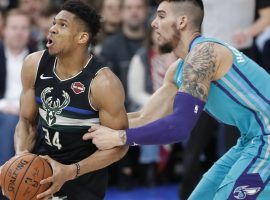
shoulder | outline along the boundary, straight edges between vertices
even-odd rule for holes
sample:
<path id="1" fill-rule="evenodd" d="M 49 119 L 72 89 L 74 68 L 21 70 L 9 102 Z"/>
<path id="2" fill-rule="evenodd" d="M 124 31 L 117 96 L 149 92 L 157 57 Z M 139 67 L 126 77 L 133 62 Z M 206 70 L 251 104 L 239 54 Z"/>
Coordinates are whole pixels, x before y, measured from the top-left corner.
<path id="1" fill-rule="evenodd" d="M 38 51 L 30 54 L 25 58 L 24 63 L 25 64 L 38 64 L 41 58 L 45 51 L 45 50 L 41 51 Z"/>
<path id="2" fill-rule="evenodd" d="M 99 89 L 108 90 L 116 85 L 118 85 L 120 81 L 117 76 L 113 73 L 109 67 L 102 67 L 97 73 L 95 79 L 94 77 L 94 82 L 98 84 L 95 85 L 98 85 Z"/>
<path id="3" fill-rule="evenodd" d="M 94 103 L 97 108 L 100 109 L 104 103 L 110 101 L 110 102 L 114 102 L 117 100 L 125 102 L 124 101 L 124 90 L 120 80 L 118 78 L 108 67 L 105 67 L 98 71 L 95 78 L 93 80 L 91 84 L 91 93 L 93 100 L 94 98 Z"/>
<path id="4" fill-rule="evenodd" d="M 23 63 L 22 72 L 22 79 L 24 80 L 26 79 L 34 84 L 38 67 L 40 60 L 44 52 L 45 51 L 40 51 L 29 54 L 27 57 L 26 57 Z"/>
<path id="5" fill-rule="evenodd" d="M 170 65 L 165 75 L 164 81 L 168 83 L 173 83 L 174 81 L 174 77 L 176 74 L 177 69 L 179 65 L 179 63 L 183 60 L 180 58 L 178 59 Z"/>

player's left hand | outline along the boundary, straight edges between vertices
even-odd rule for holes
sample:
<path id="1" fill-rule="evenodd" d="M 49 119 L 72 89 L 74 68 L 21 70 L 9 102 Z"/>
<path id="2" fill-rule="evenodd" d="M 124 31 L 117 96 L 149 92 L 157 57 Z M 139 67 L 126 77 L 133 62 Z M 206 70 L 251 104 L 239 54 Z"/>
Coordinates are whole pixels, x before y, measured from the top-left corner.
<path id="1" fill-rule="evenodd" d="M 96 145 L 96 147 L 100 150 L 105 150 L 113 148 L 117 146 L 121 146 L 124 145 L 119 134 L 119 131 L 111 129 L 110 128 L 99 125 L 94 125 L 88 130 L 89 132 L 85 134 L 84 134 L 83 138 L 84 140 L 88 140 L 92 139 L 92 143 Z"/>
<path id="2" fill-rule="evenodd" d="M 41 199 L 44 200 L 48 199 L 52 197 L 54 193 L 58 192 L 66 181 L 74 179 L 75 175 L 75 170 L 74 166 L 70 165 L 64 165 L 54 160 L 48 156 L 41 156 L 41 157 L 49 162 L 51 166 L 53 171 L 53 175 L 52 176 L 47 178 L 48 179 L 41 180 L 40 184 L 52 183 L 49 189 L 42 193 L 37 195 L 37 199 Z"/>

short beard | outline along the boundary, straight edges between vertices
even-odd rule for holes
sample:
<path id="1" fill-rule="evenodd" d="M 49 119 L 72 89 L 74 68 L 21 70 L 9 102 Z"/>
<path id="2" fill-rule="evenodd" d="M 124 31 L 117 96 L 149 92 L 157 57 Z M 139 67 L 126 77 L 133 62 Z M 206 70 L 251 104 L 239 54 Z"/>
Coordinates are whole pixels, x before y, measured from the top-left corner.
<path id="1" fill-rule="evenodd" d="M 160 45 L 159 44 L 158 49 L 161 54 L 169 53 L 173 51 L 173 47 L 171 43 L 166 43 L 162 45 Z"/>

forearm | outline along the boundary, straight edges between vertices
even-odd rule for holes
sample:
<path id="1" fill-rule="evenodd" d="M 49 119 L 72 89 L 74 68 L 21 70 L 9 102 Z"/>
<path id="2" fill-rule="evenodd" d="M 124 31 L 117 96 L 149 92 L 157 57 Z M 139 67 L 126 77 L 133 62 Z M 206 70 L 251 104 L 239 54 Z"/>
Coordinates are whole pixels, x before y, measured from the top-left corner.
<path id="1" fill-rule="evenodd" d="M 187 139 L 189 135 L 196 123 L 199 117 L 203 110 L 204 102 L 186 93 L 181 93 L 181 92 L 176 95 L 174 103 L 174 110 L 172 114 L 166 117 L 141 127 L 128 129 L 126 131 L 126 145 L 133 145 L 140 144 L 138 145 L 168 144 L 178 142 Z"/>
<path id="2" fill-rule="evenodd" d="M 113 163 L 118 161 L 124 157 L 128 150 L 128 147 L 117 147 L 112 149 L 101 151 L 97 151 L 93 154 L 87 158 L 79 162 L 80 168 L 80 175 L 81 175 L 94 171 L 104 168 L 112 164 Z"/>
<path id="3" fill-rule="evenodd" d="M 14 140 L 15 150 L 16 154 L 26 151 L 30 152 L 33 150 L 36 140 L 36 135 L 37 131 L 36 124 L 32 124 L 28 122 L 21 120 L 20 120 L 16 127 L 14 138 Z"/>

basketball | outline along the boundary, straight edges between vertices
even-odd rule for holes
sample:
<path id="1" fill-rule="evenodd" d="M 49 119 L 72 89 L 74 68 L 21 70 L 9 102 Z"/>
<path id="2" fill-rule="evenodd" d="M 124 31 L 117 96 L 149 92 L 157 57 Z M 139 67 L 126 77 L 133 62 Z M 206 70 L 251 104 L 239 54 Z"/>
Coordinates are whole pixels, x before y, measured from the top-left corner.
<path id="1" fill-rule="evenodd" d="M 23 155 L 15 156 L 8 161 L 2 168 L 1 179 L 2 187 L 4 191 L 6 196 L 11 200 L 35 200 L 37 195 L 45 191 L 50 187 L 50 183 L 42 185 L 39 184 L 41 180 L 48 178 L 52 175 L 52 170 L 50 164 L 45 160 L 37 155 L 28 153 Z"/>

